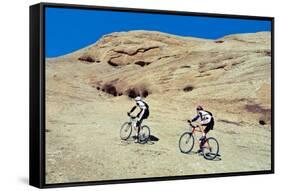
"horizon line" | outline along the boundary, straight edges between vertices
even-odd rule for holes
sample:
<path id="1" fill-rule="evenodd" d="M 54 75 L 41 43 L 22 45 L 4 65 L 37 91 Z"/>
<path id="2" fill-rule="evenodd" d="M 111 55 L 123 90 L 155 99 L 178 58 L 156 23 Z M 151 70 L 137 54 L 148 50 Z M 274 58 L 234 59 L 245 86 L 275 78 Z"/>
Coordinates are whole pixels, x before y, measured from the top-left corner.
<path id="1" fill-rule="evenodd" d="M 266 32 L 271 33 L 271 31 L 269 29 L 268 31 L 264 30 L 265 31 L 250 32 L 232 33 L 230 33 L 226 35 L 224 35 L 218 38 L 204 38 L 196 36 L 183 36 L 171 33 L 164 32 L 155 30 L 143 30 L 139 29 L 141 30 L 137 30 L 121 31 L 117 31 L 108 33 L 103 35 L 94 42 L 92 42 L 84 46 L 74 50 L 65 54 L 62 54 L 57 56 L 45 56 L 45 60 L 46 59 L 52 59 L 62 57 L 73 53 L 94 45 L 101 39 L 106 36 L 115 33 L 120 33 L 137 32 L 142 32 L 140 31 L 147 32 L 151 32 L 160 33 L 164 34 L 181 38 L 195 38 L 205 40 L 217 40 L 223 38 L 227 36 L 243 34 L 249 34 L 264 33 Z M 46 55 L 46 48 L 45 50 L 45 55 Z"/>

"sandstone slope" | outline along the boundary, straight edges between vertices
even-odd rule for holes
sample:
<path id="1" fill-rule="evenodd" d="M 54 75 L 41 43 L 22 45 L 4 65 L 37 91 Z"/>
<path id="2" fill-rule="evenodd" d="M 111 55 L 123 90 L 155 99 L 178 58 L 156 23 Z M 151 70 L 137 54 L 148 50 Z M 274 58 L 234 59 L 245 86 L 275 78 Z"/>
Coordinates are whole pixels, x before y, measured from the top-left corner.
<path id="1" fill-rule="evenodd" d="M 153 31 L 131 31 L 114 33 L 104 36 L 94 44 L 73 53 L 57 58 L 47 59 L 46 64 L 46 179 L 48 183 L 86 181 L 166 176 L 247 171 L 269 170 L 271 165 L 271 77 L 271 41 L 269 32 L 230 35 L 216 40 L 211 40 L 177 36 Z M 221 159 L 214 161 L 207 161 L 195 154 L 185 155 L 179 152 L 178 145 L 179 136 L 186 130 L 186 119 L 195 116 L 195 108 L 199 103 L 215 115 L 215 130 L 210 132 L 210 136 L 214 136 L 219 140 Z M 132 98 L 137 95 L 143 96 L 150 106 L 150 118 L 144 122 L 151 127 L 152 134 L 160 140 L 150 144 L 142 145 L 135 144 L 131 141 L 125 142 L 120 141 L 119 132 L 121 124 L 127 120 L 126 112 L 134 105 Z"/>

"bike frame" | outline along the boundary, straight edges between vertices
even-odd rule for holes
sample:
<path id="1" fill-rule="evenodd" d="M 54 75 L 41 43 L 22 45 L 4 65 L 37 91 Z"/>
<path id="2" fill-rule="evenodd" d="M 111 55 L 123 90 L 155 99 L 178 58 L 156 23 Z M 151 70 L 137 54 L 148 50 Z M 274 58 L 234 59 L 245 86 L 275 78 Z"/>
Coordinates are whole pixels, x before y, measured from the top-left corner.
<path id="1" fill-rule="evenodd" d="M 147 125 L 143 125 L 137 126 L 137 117 L 135 116 L 131 116 L 128 112 L 128 115 L 130 119 L 129 118 L 129 123 L 133 132 L 137 132 L 138 131 L 137 135 L 140 139 L 140 132 L 143 131 L 143 130 L 145 126 L 148 130 L 148 134 L 149 132 L 148 137 L 150 134 L 150 130 L 148 126 Z M 150 137 L 145 138 L 147 139 Z"/>
<path id="2" fill-rule="evenodd" d="M 130 124 L 133 126 L 131 127 L 135 129 L 136 127 L 136 117 L 130 116 L 129 115 L 130 120 L 129 118 Z"/>
<path id="3" fill-rule="evenodd" d="M 194 135 L 195 135 L 195 132 L 199 132 L 203 134 L 201 135 L 205 134 L 203 132 L 203 128 L 199 125 L 195 126 L 191 123 L 188 124 L 190 125 L 192 129 L 191 133 Z M 203 146 L 207 143 L 209 149 L 210 148 L 211 148 L 209 143 L 207 142 L 205 142 Z M 199 149 L 200 147 L 200 140 L 196 142 L 198 142 Z M 200 130 L 195 129 L 198 127 Z M 204 139 L 207 139 L 207 135 L 206 138 Z"/>
<path id="4" fill-rule="evenodd" d="M 137 131 L 137 126 L 136 125 L 137 121 L 137 117 L 129 115 L 127 116 L 129 116 L 131 125 L 133 130 L 136 131 Z M 141 128 L 143 127 L 138 127 Z"/>

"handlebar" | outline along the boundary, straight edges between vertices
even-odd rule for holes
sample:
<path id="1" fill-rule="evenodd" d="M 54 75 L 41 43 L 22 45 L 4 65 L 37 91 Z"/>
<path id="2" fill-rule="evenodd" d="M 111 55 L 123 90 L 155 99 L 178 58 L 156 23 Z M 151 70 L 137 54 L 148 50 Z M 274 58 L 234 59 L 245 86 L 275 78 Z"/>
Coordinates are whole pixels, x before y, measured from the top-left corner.
<path id="1" fill-rule="evenodd" d="M 132 116 L 130 112 L 127 112 L 127 115 L 133 119 L 137 118 L 135 117 L 137 116 Z"/>
<path id="2" fill-rule="evenodd" d="M 187 121 L 192 128 L 196 128 L 200 126 L 197 125 L 193 125 L 191 121 L 189 120 L 187 120 Z"/>

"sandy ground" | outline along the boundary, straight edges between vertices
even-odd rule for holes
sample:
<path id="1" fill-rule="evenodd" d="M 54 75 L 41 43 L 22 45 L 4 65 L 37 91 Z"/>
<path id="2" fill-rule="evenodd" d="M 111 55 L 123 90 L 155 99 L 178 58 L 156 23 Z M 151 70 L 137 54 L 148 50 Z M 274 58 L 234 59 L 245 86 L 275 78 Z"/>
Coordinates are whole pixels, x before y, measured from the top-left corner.
<path id="1" fill-rule="evenodd" d="M 192 100 L 183 107 L 187 109 L 173 106 L 172 99 L 167 102 L 169 104 L 159 106 L 158 102 L 153 102 L 152 96 L 146 100 L 150 105 L 151 111 L 151 117 L 144 123 L 150 126 L 152 134 L 160 140 L 156 142 L 150 142 L 144 145 L 136 144 L 132 141 L 120 141 L 119 132 L 121 124 L 127 120 L 126 112 L 133 106 L 134 102 L 125 97 L 112 98 L 111 96 L 103 95 L 95 89 L 91 90 L 88 95 L 83 92 L 76 91 L 75 95 L 67 95 L 58 89 L 53 91 L 47 90 L 47 109 L 47 113 L 50 113 L 47 123 L 46 141 L 47 151 L 46 155 L 47 183 L 54 183 L 88 181 L 119 179 L 152 177 L 218 173 L 231 172 L 266 170 L 270 169 L 271 161 L 270 154 L 271 144 L 270 140 L 271 132 L 269 128 L 262 127 L 261 125 L 241 124 L 240 126 L 216 121 L 215 130 L 211 131 L 209 136 L 214 136 L 220 141 L 220 160 L 208 161 L 194 153 L 186 155 L 180 152 L 178 148 L 178 143 L 180 135 L 188 129 L 185 119 L 194 115 Z M 56 95 L 63 95 L 59 101 L 56 100 Z M 52 96 L 48 95 L 52 91 Z"/>

